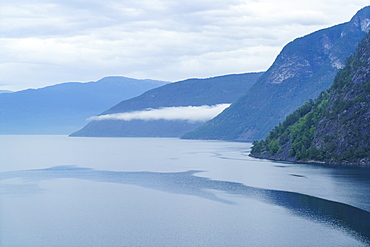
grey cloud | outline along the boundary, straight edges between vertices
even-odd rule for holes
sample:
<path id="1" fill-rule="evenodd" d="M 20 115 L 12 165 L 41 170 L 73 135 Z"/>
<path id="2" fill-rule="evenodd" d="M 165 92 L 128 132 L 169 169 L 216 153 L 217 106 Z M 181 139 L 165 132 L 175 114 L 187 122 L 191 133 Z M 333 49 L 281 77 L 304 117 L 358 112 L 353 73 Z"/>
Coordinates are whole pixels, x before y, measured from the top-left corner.
<path id="1" fill-rule="evenodd" d="M 0 45 L 7 48 L 1 51 L 0 73 L 5 76 L 0 77 L 0 83 L 14 85 L 5 89 L 17 90 L 19 88 L 38 87 L 57 82 L 70 81 L 92 81 L 108 75 L 121 75 L 139 78 L 147 78 L 174 81 L 194 77 L 208 77 L 223 74 L 266 70 L 272 63 L 278 53 L 285 44 L 297 37 L 302 36 L 318 29 L 349 20 L 359 8 L 365 6 L 365 0 L 353 0 L 350 5 L 344 1 L 324 0 L 313 0 L 308 3 L 291 0 L 277 1 L 243 0 L 178 0 L 159 0 L 125 1 L 109 0 L 105 1 L 91 0 L 4 0 L 0 2 Z"/>

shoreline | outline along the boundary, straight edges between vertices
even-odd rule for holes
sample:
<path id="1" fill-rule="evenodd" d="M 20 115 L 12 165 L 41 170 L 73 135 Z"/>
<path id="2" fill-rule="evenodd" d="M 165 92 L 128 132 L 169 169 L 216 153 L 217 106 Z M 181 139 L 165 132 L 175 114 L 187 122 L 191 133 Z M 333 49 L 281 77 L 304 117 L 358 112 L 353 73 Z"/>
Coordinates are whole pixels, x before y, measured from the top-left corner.
<path id="1" fill-rule="evenodd" d="M 275 161 L 288 162 L 302 164 L 307 164 L 324 166 L 336 168 L 364 168 L 369 169 L 370 167 L 370 163 L 360 162 L 333 162 L 317 161 L 313 160 L 307 161 L 297 160 L 291 157 L 285 158 L 271 157 L 267 155 L 252 155 L 251 152 L 248 156 L 259 159 L 265 159 Z"/>

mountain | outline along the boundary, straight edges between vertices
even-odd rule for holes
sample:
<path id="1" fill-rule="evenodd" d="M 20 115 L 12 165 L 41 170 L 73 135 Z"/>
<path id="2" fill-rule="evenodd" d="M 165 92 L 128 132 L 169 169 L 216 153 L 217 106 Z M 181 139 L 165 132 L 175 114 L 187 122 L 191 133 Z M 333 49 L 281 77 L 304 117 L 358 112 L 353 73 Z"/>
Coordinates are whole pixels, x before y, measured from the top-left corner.
<path id="1" fill-rule="evenodd" d="M 349 59 L 344 69 L 338 72 L 333 84 L 328 90 L 324 92 L 314 101 L 308 102 L 286 118 L 282 124 L 274 128 L 265 140 L 255 142 L 251 152 L 251 156 L 279 160 L 301 161 L 322 162 L 332 164 L 338 164 L 362 166 L 366 166 L 370 167 L 370 32 L 359 45 L 353 57 Z"/>
<path id="2" fill-rule="evenodd" d="M 272 65 L 250 90 L 215 118 L 182 137 L 188 139 L 215 139 L 249 141 L 257 140 L 265 138 L 270 130 L 306 101 L 316 98 L 323 91 L 330 87 L 338 70 L 343 67 L 346 59 L 354 52 L 355 48 L 370 28 L 370 7 L 364 7 L 349 22 L 314 32 L 306 36 L 296 39 L 285 46 Z"/>
<path id="3" fill-rule="evenodd" d="M 238 74 L 221 76 L 203 79 L 190 79 L 169 84 L 151 90 L 135 98 L 123 101 L 101 114 L 101 116 L 118 116 L 114 114 L 120 114 L 140 116 L 144 114 L 167 114 L 167 118 L 163 118 L 154 116 L 144 120 L 137 117 L 131 119 L 121 120 L 96 120 L 92 121 L 80 130 L 70 135 L 73 136 L 118 137 L 178 137 L 187 132 L 201 125 L 203 121 L 187 120 L 185 117 L 185 110 L 189 115 L 188 111 L 211 110 L 209 106 L 233 102 L 249 89 L 263 73 L 248 73 L 244 74 Z"/>
<path id="4" fill-rule="evenodd" d="M 0 94 L 0 134 L 68 134 L 86 124 L 86 118 L 98 114 L 102 111 L 124 99 L 132 98 L 150 89 L 164 85 L 167 82 L 150 80 L 139 80 L 123 77 L 107 77 L 95 82 L 83 83 L 72 82 L 59 84 L 38 89 L 31 89 L 10 93 Z"/>

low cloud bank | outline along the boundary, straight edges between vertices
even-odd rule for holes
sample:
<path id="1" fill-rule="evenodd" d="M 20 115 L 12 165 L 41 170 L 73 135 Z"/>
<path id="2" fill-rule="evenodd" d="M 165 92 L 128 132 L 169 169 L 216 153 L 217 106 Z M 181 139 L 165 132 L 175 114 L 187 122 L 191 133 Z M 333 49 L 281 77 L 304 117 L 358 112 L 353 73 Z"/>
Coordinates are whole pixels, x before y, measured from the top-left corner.
<path id="1" fill-rule="evenodd" d="M 124 121 L 139 120 L 146 120 L 144 121 L 153 120 L 185 120 L 191 122 L 204 122 L 209 120 L 213 118 L 219 114 L 225 109 L 231 105 L 229 104 L 218 104 L 216 105 L 191 106 L 173 107 L 166 107 L 158 109 L 148 109 L 141 111 L 128 112 L 124 113 L 111 114 L 96 116 L 89 118 L 89 120 L 94 120 L 98 121 L 105 120 L 120 120 Z"/>

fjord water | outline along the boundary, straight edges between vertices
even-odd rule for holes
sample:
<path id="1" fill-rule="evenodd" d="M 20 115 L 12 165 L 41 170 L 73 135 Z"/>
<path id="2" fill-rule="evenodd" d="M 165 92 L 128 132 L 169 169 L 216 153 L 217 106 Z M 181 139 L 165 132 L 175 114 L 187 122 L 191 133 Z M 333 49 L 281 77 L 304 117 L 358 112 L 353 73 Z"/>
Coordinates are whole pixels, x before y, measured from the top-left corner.
<path id="1" fill-rule="evenodd" d="M 368 246 L 370 242 L 370 170 L 351 168 L 335 168 L 301 164 L 275 162 L 248 157 L 250 144 L 233 142 L 184 140 L 160 138 L 69 138 L 65 136 L 0 136 L 0 246 L 39 246 L 246 246 Z"/>

